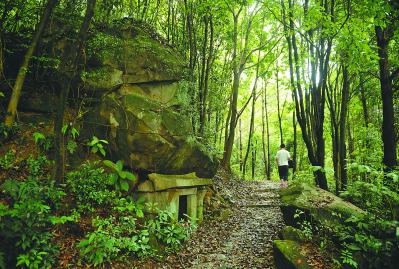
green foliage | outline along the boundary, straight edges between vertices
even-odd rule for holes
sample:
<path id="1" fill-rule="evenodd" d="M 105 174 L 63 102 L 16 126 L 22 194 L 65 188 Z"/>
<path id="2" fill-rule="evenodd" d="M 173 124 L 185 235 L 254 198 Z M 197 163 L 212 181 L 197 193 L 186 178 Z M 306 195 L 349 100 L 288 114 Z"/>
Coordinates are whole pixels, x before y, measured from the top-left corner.
<path id="1" fill-rule="evenodd" d="M 0 237 L 4 238 L 8 244 L 14 244 L 17 255 L 17 266 L 29 268 L 50 268 L 55 262 L 54 257 L 58 250 L 51 241 L 52 236 L 49 230 L 56 217 L 51 214 L 51 208 L 59 206 L 61 197 L 65 195 L 63 191 L 56 187 L 53 182 L 40 181 L 35 178 L 28 178 L 26 181 L 6 180 L 1 187 L 2 192 L 9 196 L 13 201 L 8 205 L 2 205 L 0 208 L 0 216 L 2 221 L 0 223 Z M 15 253 L 10 253 L 10 255 L 15 255 Z"/>
<path id="2" fill-rule="evenodd" d="M 106 153 L 104 149 L 104 144 L 108 144 L 108 141 L 101 139 L 99 139 L 95 136 L 93 136 L 91 140 L 92 141 L 89 141 L 87 145 L 88 145 L 91 151 L 91 152 L 95 154 L 95 153 L 100 152 L 104 157 L 106 154 Z"/>
<path id="3" fill-rule="evenodd" d="M 68 140 L 67 145 L 66 143 L 66 148 L 69 153 L 72 154 L 75 152 L 76 152 L 77 147 L 77 143 L 76 142 L 72 140 Z"/>
<path id="4" fill-rule="evenodd" d="M 74 127 L 73 128 L 72 123 L 71 123 L 63 126 L 61 132 L 62 130 L 62 133 L 65 137 L 67 141 L 66 146 L 67 151 L 71 154 L 72 154 L 76 151 L 77 147 L 77 145 L 76 140 L 79 135 L 79 131 Z"/>
<path id="5" fill-rule="evenodd" d="M 52 146 L 52 139 L 48 138 L 42 133 L 38 132 L 34 132 L 33 135 L 34 141 L 37 147 L 42 150 L 46 152 L 49 151 Z"/>
<path id="6" fill-rule="evenodd" d="M 385 174 L 384 170 L 376 169 L 371 166 L 353 163 L 348 166 L 348 170 L 351 174 L 354 180 L 347 186 L 347 190 L 340 194 L 348 200 L 367 211 L 387 219 L 399 219 L 399 197 L 398 190 L 399 174 L 396 170 Z"/>
<path id="7" fill-rule="evenodd" d="M 0 168 L 5 169 L 3 170 L 8 170 L 12 168 L 14 164 L 16 159 L 15 152 L 14 150 L 8 150 L 5 155 L 1 157 L 0 158 Z"/>
<path id="8" fill-rule="evenodd" d="M 69 172 L 66 176 L 67 189 L 73 193 L 80 211 L 84 212 L 85 210 L 94 211 L 96 207 L 109 206 L 112 202 L 116 195 L 117 194 L 107 189 L 112 184 L 110 175 L 106 173 L 102 167 L 98 166 L 98 162 L 92 163 L 87 162 L 81 165 L 77 170 Z"/>
<path id="9" fill-rule="evenodd" d="M 343 263 L 349 264 L 355 268 L 357 267 L 356 261 L 354 261 L 353 256 L 355 252 L 359 253 L 364 260 L 366 260 L 371 268 L 388 268 L 394 257 L 394 253 L 398 253 L 399 249 L 397 243 L 396 230 L 399 223 L 396 221 L 387 221 L 370 215 L 366 215 L 362 217 L 353 216 L 345 220 L 346 225 L 337 226 L 335 231 L 339 236 L 341 247 L 341 256 Z"/>
<path id="10" fill-rule="evenodd" d="M 50 163 L 46 156 L 42 155 L 36 158 L 34 158 L 31 154 L 26 161 L 26 162 L 28 169 L 29 174 L 34 177 L 43 177 L 46 173 L 46 168 L 49 164 Z"/>
<path id="11" fill-rule="evenodd" d="M 302 211 L 297 209 L 295 212 L 294 216 L 295 217 L 293 218 L 298 220 L 298 223 L 306 239 L 310 241 L 311 240 L 313 239 L 313 231 L 314 227 L 312 225 L 310 221 L 306 220 L 305 215 L 306 214 Z"/>
<path id="12" fill-rule="evenodd" d="M 96 217 L 92 223 L 96 229 L 92 232 L 86 235 L 86 238 L 80 242 L 78 246 L 81 251 L 81 255 L 87 263 L 97 266 L 113 260 L 117 258 L 122 259 L 130 255 L 134 254 L 140 257 L 149 255 L 155 252 L 149 243 L 149 232 L 145 229 L 137 229 L 136 221 L 143 216 L 142 206 L 130 200 L 122 198 L 118 201 L 114 210 L 118 212 L 116 217 L 112 216 L 105 218 Z M 136 214 L 131 213 L 136 212 Z"/>
<path id="13" fill-rule="evenodd" d="M 342 262 L 342 264 L 346 264 L 354 268 L 356 268 L 358 267 L 358 263 L 354 260 L 352 252 L 348 249 L 345 248 L 341 250 L 340 254 L 340 258 Z"/>
<path id="14" fill-rule="evenodd" d="M 115 200 L 113 208 L 112 215 L 105 218 L 96 217 L 92 223 L 95 230 L 87 234 L 85 238 L 78 245 L 81 253 L 81 257 L 90 265 L 99 266 L 117 259 L 122 260 L 132 256 L 143 257 L 156 254 L 159 244 L 165 245 L 166 250 L 176 250 L 187 237 L 195 226 L 188 223 L 178 223 L 174 221 L 170 212 L 160 210 L 150 219 L 144 222 L 144 206 L 143 201 L 135 201 L 125 198 L 120 198 Z M 158 239 L 158 244 L 153 241 Z"/>
<path id="15" fill-rule="evenodd" d="M 111 174 L 110 174 L 112 182 L 115 188 L 118 192 L 124 191 L 128 191 L 129 189 L 129 182 L 136 182 L 137 180 L 135 176 L 135 175 L 128 171 L 124 171 L 123 168 L 123 161 L 120 160 L 115 163 L 109 160 L 106 160 L 102 163 L 106 166 L 112 170 Z"/>
<path id="16" fill-rule="evenodd" d="M 1 143 L 9 139 L 15 135 L 18 131 L 20 127 L 17 123 L 13 123 L 13 125 L 12 126 L 8 126 L 1 122 L 0 125 L 0 143 Z"/>
<path id="17" fill-rule="evenodd" d="M 47 252 L 43 251 L 38 252 L 37 250 L 33 249 L 26 253 L 27 254 L 22 254 L 17 257 L 17 262 L 16 266 L 27 267 L 25 268 L 36 269 L 43 268 L 43 262 L 48 254 Z M 45 269 L 46 268 L 51 268 L 51 265 L 46 265 Z"/>
<path id="18" fill-rule="evenodd" d="M 147 223 L 148 228 L 151 234 L 154 234 L 159 241 L 167 246 L 172 250 L 176 250 L 180 247 L 182 242 L 188 237 L 190 233 L 195 227 L 193 222 L 184 223 L 186 222 L 177 222 L 173 220 L 173 216 L 171 212 L 167 211 L 157 210 L 157 214 L 154 218 L 149 220 Z"/>

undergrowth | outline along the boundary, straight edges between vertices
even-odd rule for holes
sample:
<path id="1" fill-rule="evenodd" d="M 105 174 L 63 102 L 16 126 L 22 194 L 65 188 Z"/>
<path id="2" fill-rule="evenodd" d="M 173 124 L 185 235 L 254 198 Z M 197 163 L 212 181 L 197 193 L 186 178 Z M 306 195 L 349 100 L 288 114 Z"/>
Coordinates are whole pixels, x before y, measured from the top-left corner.
<path id="1" fill-rule="evenodd" d="M 66 227 L 77 227 L 78 232 L 72 236 L 75 240 L 73 246 L 80 255 L 80 259 L 68 262 L 77 266 L 104 266 L 115 261 L 159 255 L 163 253 L 177 250 L 195 227 L 190 221 L 176 222 L 170 212 L 158 209 L 155 205 L 146 204 L 141 200 L 135 200 L 128 196 L 126 180 L 134 180 L 133 175 L 122 168 L 108 172 L 109 167 L 100 162 L 85 162 L 79 167 L 67 173 L 64 184 L 57 185 L 51 178 L 51 171 L 52 162 L 44 155 L 45 150 L 21 160 L 16 156 L 17 152 L 10 150 L 0 157 L 0 166 L 9 178 L 1 181 L 0 188 L 0 268 L 59 268 L 58 257 L 61 251 L 59 243 Z M 35 142 L 41 141 L 40 136 L 36 135 Z M 16 173 L 19 169 L 24 169 L 24 172 Z"/>

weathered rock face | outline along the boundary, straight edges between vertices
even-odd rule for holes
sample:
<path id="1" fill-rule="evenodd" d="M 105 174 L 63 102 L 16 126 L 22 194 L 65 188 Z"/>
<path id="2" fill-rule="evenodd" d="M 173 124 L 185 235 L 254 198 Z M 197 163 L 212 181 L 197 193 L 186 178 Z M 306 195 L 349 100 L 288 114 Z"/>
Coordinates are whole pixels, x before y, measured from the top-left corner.
<path id="1" fill-rule="evenodd" d="M 98 64 L 83 77 L 88 89 L 103 93 L 100 101 L 85 118 L 85 129 L 89 130 L 89 135 L 95 135 L 109 141 L 108 149 L 112 158 L 116 160 L 121 159 L 125 164 L 135 170 L 169 174 L 182 174 L 194 172 L 201 177 L 213 177 L 219 164 L 215 157 L 207 152 L 206 148 L 193 138 L 190 119 L 177 111 L 175 107 L 178 107 L 179 81 L 183 77 L 184 69 L 181 61 L 173 50 L 150 37 L 149 34 L 135 27 L 118 35 L 102 33 L 88 43 L 98 46 L 90 61 Z M 110 39 L 114 40 L 111 45 L 120 44 L 115 50 L 110 50 L 106 44 L 97 44 L 98 40 L 107 43 Z"/>
<path id="2" fill-rule="evenodd" d="M 91 89 L 109 91 L 124 85 L 130 85 L 136 92 L 152 92 L 154 96 L 161 91 L 166 93 L 170 93 L 169 86 L 183 78 L 185 67 L 180 55 L 169 46 L 162 44 L 162 39 L 142 25 L 136 24 L 126 21 L 125 24 L 115 25 L 112 29 L 97 30 L 96 35 L 91 37 L 88 42 L 89 50 L 88 70 L 82 77 L 85 83 L 85 87 Z M 157 84 L 153 87 L 149 87 L 144 84 Z"/>

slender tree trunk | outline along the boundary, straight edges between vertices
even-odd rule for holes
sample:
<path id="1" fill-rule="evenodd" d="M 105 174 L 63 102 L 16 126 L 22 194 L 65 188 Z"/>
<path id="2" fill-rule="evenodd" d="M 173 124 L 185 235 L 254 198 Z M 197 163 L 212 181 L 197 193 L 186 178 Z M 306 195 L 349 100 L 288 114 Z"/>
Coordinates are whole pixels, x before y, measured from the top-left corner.
<path id="1" fill-rule="evenodd" d="M 214 137 L 214 145 L 216 145 L 218 140 L 219 129 L 219 125 L 220 119 L 219 121 L 220 116 L 220 112 L 219 109 L 217 109 L 215 119 Z"/>
<path id="2" fill-rule="evenodd" d="M 341 184 L 341 190 L 346 190 L 347 184 L 347 172 L 346 167 L 347 163 L 346 150 L 347 152 L 346 145 L 346 141 L 345 130 L 347 115 L 347 108 L 349 100 L 350 83 L 348 73 L 347 66 L 343 65 L 343 84 L 341 102 L 339 128 L 339 176 Z"/>
<path id="3" fill-rule="evenodd" d="M 204 120 L 205 114 L 206 113 L 203 113 L 205 108 L 204 103 L 204 83 L 205 79 L 206 59 L 207 48 L 208 30 L 208 19 L 206 16 L 203 18 L 204 26 L 204 33 L 202 45 L 201 56 L 200 66 L 201 66 L 200 70 L 200 74 L 198 84 L 198 95 L 199 99 L 198 103 L 199 119 L 199 131 L 200 135 L 202 135 L 204 130 L 205 118 Z"/>
<path id="4" fill-rule="evenodd" d="M 235 130 L 237 119 L 237 109 L 238 93 L 240 77 L 241 73 L 235 73 L 234 75 L 232 91 L 233 93 L 231 107 L 231 113 L 229 126 L 229 130 L 226 142 L 226 144 L 224 152 L 224 156 L 222 161 L 222 165 L 228 170 L 230 170 L 230 162 L 232 154 L 233 146 L 234 142 Z"/>
<path id="5" fill-rule="evenodd" d="M 348 150 L 349 158 L 353 159 L 355 148 L 354 138 L 352 133 L 351 124 L 350 125 L 351 121 L 349 119 L 347 125 L 348 143 Z"/>
<path id="6" fill-rule="evenodd" d="M 224 131 L 224 148 L 226 148 L 227 144 L 227 140 L 229 133 L 229 125 L 231 118 L 231 112 L 232 100 L 232 96 L 230 96 L 229 108 L 226 118 L 225 126 Z"/>
<path id="7" fill-rule="evenodd" d="M 266 128 L 267 146 L 267 166 L 266 171 L 267 179 L 270 180 L 271 178 L 271 167 L 270 148 L 270 138 L 269 119 L 268 113 L 267 94 L 267 89 L 266 84 L 265 82 L 264 89 L 264 93 L 265 97 L 264 102 L 265 112 L 266 124 Z"/>
<path id="8" fill-rule="evenodd" d="M 18 72 L 10 100 L 8 106 L 7 110 L 7 114 L 5 118 L 5 125 L 10 126 L 13 124 L 17 110 L 18 104 L 23 86 L 25 79 L 27 73 L 29 68 L 29 63 L 40 39 L 46 25 L 49 19 L 54 8 L 57 4 L 59 0 L 48 0 L 45 10 L 37 27 L 31 44 L 26 53 L 22 64 Z"/>
<path id="9" fill-rule="evenodd" d="M 265 100 L 265 90 L 262 89 L 261 99 L 262 103 L 262 142 L 262 150 L 263 156 L 264 172 L 266 176 L 267 174 L 268 166 L 267 162 L 268 163 L 266 152 L 265 132 L 265 105 L 264 105 L 266 101 Z"/>
<path id="10" fill-rule="evenodd" d="M 249 155 L 250 152 L 253 146 L 252 141 L 252 139 L 254 131 L 254 120 L 255 116 L 256 92 L 256 81 L 255 83 L 252 92 L 252 104 L 251 115 L 249 132 L 248 137 L 247 147 L 246 152 L 243 163 L 243 179 L 245 179 L 246 171 L 246 166 Z"/>
<path id="11" fill-rule="evenodd" d="M 382 135 L 384 156 L 383 161 L 384 165 L 390 170 L 394 168 L 397 164 L 397 159 L 396 152 L 397 142 L 395 132 L 395 122 L 393 100 L 393 91 L 388 52 L 389 39 L 388 34 L 388 29 L 383 29 L 379 26 L 376 26 L 375 29 L 377 40 L 379 60 L 380 82 L 381 87 L 382 107 L 383 112 Z"/>
<path id="12" fill-rule="evenodd" d="M 297 163 L 297 124 L 296 120 L 295 111 L 293 111 L 293 129 L 294 135 L 293 133 L 294 140 L 294 144 L 293 159 L 294 163 L 293 172 L 293 178 L 294 180 L 296 171 Z"/>
<path id="13" fill-rule="evenodd" d="M 231 98 L 230 109 L 231 113 L 230 114 L 230 118 L 229 129 L 225 145 L 223 159 L 221 164 L 225 169 L 230 170 L 230 163 L 234 141 L 235 132 L 235 128 L 237 123 L 237 110 L 238 92 L 239 88 L 240 78 L 242 71 L 239 65 L 237 52 L 238 46 L 238 21 L 239 13 L 237 14 L 233 14 L 234 23 L 233 32 L 233 81 Z"/>
<path id="14" fill-rule="evenodd" d="M 367 104 L 367 100 L 364 86 L 364 82 L 362 81 L 361 80 L 360 89 L 360 100 L 362 104 L 362 106 L 364 122 L 365 127 L 368 128 L 369 122 L 369 114 Z"/>
<path id="15" fill-rule="evenodd" d="M 242 122 L 240 118 L 239 120 L 239 158 L 240 172 L 243 172 L 243 158 L 242 154 L 243 150 L 242 137 Z"/>
<path id="16" fill-rule="evenodd" d="M 332 43 L 331 39 L 327 40 L 321 36 L 317 43 L 314 39 L 314 29 L 308 30 L 306 33 L 308 44 L 309 53 L 311 56 L 309 60 L 310 78 L 309 85 L 310 89 L 303 89 L 304 85 L 301 81 L 301 66 L 295 31 L 294 33 L 295 25 L 293 16 L 294 0 L 288 0 L 289 7 L 288 12 L 289 24 L 290 32 L 286 22 L 286 13 L 284 0 L 281 0 L 285 35 L 287 40 L 290 71 L 290 80 L 293 91 L 293 98 L 295 102 L 296 116 L 302 132 L 303 139 L 308 151 L 309 162 L 314 166 L 318 166 L 321 168 L 314 172 L 316 184 L 321 188 L 328 189 L 326 176 L 324 170 L 325 145 L 323 136 L 325 95 L 326 87 L 326 77 L 328 72 L 329 58 L 331 51 Z M 330 16 L 333 21 L 334 18 L 334 1 L 331 1 Z M 304 8 L 305 12 L 304 16 L 307 16 L 307 9 L 308 1 L 305 1 Z M 328 10 L 325 4 L 320 6 L 326 14 Z"/>
<path id="17" fill-rule="evenodd" d="M 88 0 L 87 3 L 86 13 L 83 21 L 76 41 L 71 43 L 65 50 L 63 61 L 60 68 L 61 72 L 67 72 L 61 76 L 63 77 L 60 86 L 61 90 L 59 102 L 54 123 L 55 147 L 55 167 L 54 175 L 57 183 L 63 182 L 64 174 L 65 162 L 64 158 L 65 154 L 64 143 L 64 138 L 61 130 L 62 130 L 65 108 L 67 103 L 67 99 L 72 86 L 76 86 L 79 75 L 82 69 L 78 64 L 79 60 L 87 35 L 91 20 L 94 14 L 94 9 L 96 4 L 96 0 Z"/>
<path id="18" fill-rule="evenodd" d="M 277 66 L 276 75 L 276 93 L 277 103 L 278 121 L 279 125 L 280 139 L 280 144 L 282 144 L 284 143 L 282 125 L 282 112 L 280 112 L 280 97 L 279 80 L 279 73 L 278 68 Z M 278 62 L 277 63 L 278 65 Z"/>
<path id="19" fill-rule="evenodd" d="M 201 108 L 200 113 L 201 113 L 200 118 L 200 133 L 202 137 L 204 135 L 205 121 L 205 113 L 207 109 L 207 102 L 209 83 L 209 79 L 211 68 L 211 67 L 213 60 L 213 49 L 214 43 L 213 45 L 214 36 L 213 21 L 212 16 L 210 16 L 209 21 L 210 34 L 209 49 L 208 60 L 207 58 L 206 64 L 205 75 L 203 85 L 204 85 L 203 90 L 203 96 Z"/>
<path id="20" fill-rule="evenodd" d="M 251 168 L 252 168 L 251 173 L 252 171 L 251 176 L 252 180 L 256 179 L 255 178 L 256 159 L 257 146 L 257 142 L 255 138 L 255 142 L 253 148 L 252 146 L 251 159 L 252 160 L 251 163 L 252 163 Z"/>
<path id="21" fill-rule="evenodd" d="M 257 83 L 259 76 L 260 56 L 260 52 L 259 50 L 258 54 L 255 78 L 255 80 L 252 91 L 252 103 L 251 114 L 250 127 L 249 131 L 247 149 L 243 165 L 243 178 L 245 179 L 246 168 L 246 164 L 250 150 L 253 146 L 252 139 L 254 133 L 255 117 L 256 99 L 256 95 Z"/>

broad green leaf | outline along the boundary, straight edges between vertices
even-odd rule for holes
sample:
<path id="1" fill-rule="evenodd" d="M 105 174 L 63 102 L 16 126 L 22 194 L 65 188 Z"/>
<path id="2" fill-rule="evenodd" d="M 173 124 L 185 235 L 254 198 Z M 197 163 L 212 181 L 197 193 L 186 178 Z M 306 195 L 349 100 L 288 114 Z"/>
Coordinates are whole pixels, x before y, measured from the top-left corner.
<path id="1" fill-rule="evenodd" d="M 120 182 L 121 188 L 122 190 L 127 191 L 129 190 L 129 185 L 127 181 L 122 181 Z"/>

